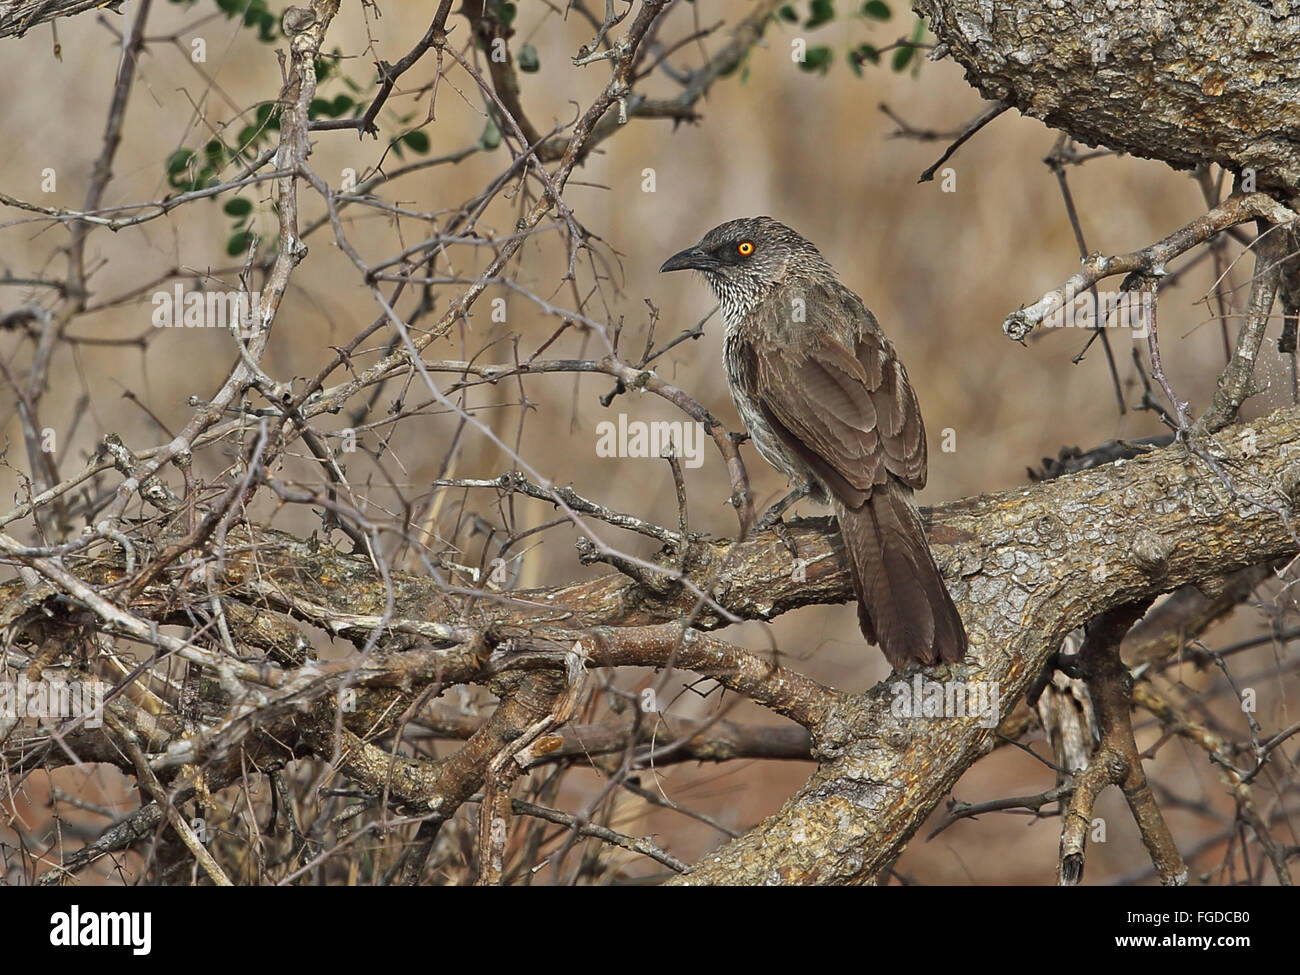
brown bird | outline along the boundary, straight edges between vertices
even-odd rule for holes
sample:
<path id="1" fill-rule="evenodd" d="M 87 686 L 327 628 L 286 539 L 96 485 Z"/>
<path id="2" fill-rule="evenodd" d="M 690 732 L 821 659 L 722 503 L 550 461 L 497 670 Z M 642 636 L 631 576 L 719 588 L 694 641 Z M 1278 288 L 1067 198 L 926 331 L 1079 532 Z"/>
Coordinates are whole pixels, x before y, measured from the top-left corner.
<path id="1" fill-rule="evenodd" d="M 725 371 L 733 401 L 759 454 L 790 479 L 796 489 L 764 515 L 759 527 L 769 527 L 792 502 L 806 495 L 833 508 L 847 550 L 863 636 L 880 646 L 893 667 L 956 661 L 964 657 L 968 637 L 934 561 L 911 494 L 925 485 L 927 470 L 926 438 L 917 399 L 893 347 L 862 300 L 839 282 L 832 268 L 812 243 L 769 216 L 729 221 L 708 232 L 699 243 L 668 258 L 660 272 L 689 269 L 701 272 L 717 297 L 725 324 Z"/>

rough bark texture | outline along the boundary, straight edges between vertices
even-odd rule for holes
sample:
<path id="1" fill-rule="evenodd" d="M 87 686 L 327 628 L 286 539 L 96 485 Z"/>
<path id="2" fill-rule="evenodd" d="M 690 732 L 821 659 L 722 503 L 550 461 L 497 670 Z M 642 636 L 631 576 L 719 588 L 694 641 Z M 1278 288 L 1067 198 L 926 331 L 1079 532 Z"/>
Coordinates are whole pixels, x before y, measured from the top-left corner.
<path id="1" fill-rule="evenodd" d="M 1163 161 L 1182 169 L 1213 161 L 1235 172 L 1253 167 L 1260 188 L 1282 188 L 1293 194 L 1300 185 L 1300 19 L 1292 3 L 1237 0 L 1209 4 L 1195 0 L 1083 0 L 1079 2 L 995 3 L 989 0 L 916 0 L 914 7 L 967 73 L 968 80 L 988 98 L 1006 101 L 1027 115 L 1067 132 L 1081 141 Z"/>
<path id="2" fill-rule="evenodd" d="M 1004 718 L 1070 630 L 1108 608 L 1295 552 L 1296 541 L 1282 520 L 1247 497 L 1293 513 L 1300 476 L 1300 409 L 1289 409 L 1206 441 L 1239 494 L 1180 445 L 1017 490 L 958 501 L 931 512 L 930 538 L 970 634 L 971 652 L 962 665 L 932 670 L 930 677 L 997 683 Z M 903 719 L 892 715 L 889 681 L 861 696 L 839 695 L 791 672 L 761 669 L 720 678 L 761 699 L 765 681 L 770 706 L 808 725 L 821 766 L 776 815 L 698 864 L 682 883 L 867 883 L 889 864 L 962 773 L 994 744 L 993 730 L 973 720 Z M 283 757 L 332 751 L 335 709 L 321 693 L 343 676 L 359 687 L 419 689 L 487 678 L 493 668 L 563 666 L 543 655 L 531 664 L 518 654 L 538 644 L 539 619 L 566 627 L 561 643 L 586 630 L 593 665 L 669 663 L 707 673 L 727 663 L 704 634 L 687 635 L 679 648 L 663 627 L 689 613 L 696 598 L 676 583 L 656 593 L 620 575 L 525 595 L 526 605 L 451 600 L 419 576 L 393 574 L 397 605 L 378 652 L 367 666 L 306 664 L 297 680 L 321 702 L 306 720 L 297 706 L 269 709 L 247 743 L 284 749 Z M 378 624 L 386 587 L 366 559 L 335 554 L 268 532 L 253 551 L 233 546 L 223 582 L 230 602 L 269 607 L 364 642 Z M 724 607 L 743 618 L 769 618 L 793 606 L 852 598 L 843 552 L 828 519 L 810 519 L 791 526 L 807 562 L 805 581 L 796 581 L 784 543 L 768 532 L 746 542 L 697 542 L 688 561 L 689 576 L 701 585 L 725 562 L 728 580 L 715 589 Z M 467 756 L 490 752 L 499 726 L 521 724 L 501 717 L 481 729 L 460 752 L 431 767 L 396 758 L 344 731 L 343 771 L 384 786 L 396 800 L 414 802 L 479 788 L 480 776 L 459 774 Z M 188 739 L 164 722 L 147 743 L 156 769 L 204 760 L 212 788 L 238 771 L 239 755 L 219 728 L 208 738 Z M 67 605 L 44 583 L 27 592 L 16 582 L 0 590 L 3 623 L 40 627 L 67 616 Z M 443 651 L 409 646 L 413 635 L 437 630 L 527 634 L 492 651 L 473 643 Z M 300 650 L 286 632 L 263 621 L 237 635 L 292 652 L 277 656 L 287 665 Z M 349 721 L 366 728 L 392 707 L 391 692 L 365 691 Z M 83 759 L 119 762 L 91 733 L 74 732 L 65 740 Z M 164 583 L 143 593 L 133 610 L 161 615 L 174 590 Z M 122 566 L 107 560 L 81 577 L 103 583 L 120 576 Z M 279 677 L 267 669 L 263 680 L 287 689 L 293 669 Z"/>
<path id="3" fill-rule="evenodd" d="M 1295 551 L 1296 541 L 1279 518 L 1229 493 L 1214 475 L 1178 445 L 1145 456 L 1021 490 L 981 497 L 940 511 L 935 540 L 939 562 L 948 568 L 971 640 L 971 654 L 964 664 L 949 668 L 949 677 L 998 683 L 1004 718 L 1071 629 L 1102 611 L 1137 598 Z M 887 682 L 860 696 L 847 698 L 812 730 L 824 763 L 800 791 L 759 827 L 706 858 L 679 883 L 766 884 L 869 883 L 900 854 L 909 838 L 971 763 L 994 746 L 994 733 L 972 721 L 901 719 L 890 713 L 894 695 Z M 1256 424 L 1259 452 L 1248 458 L 1241 453 L 1240 430 L 1220 437 L 1214 450 L 1241 488 L 1281 503 L 1292 513 L 1300 471 L 1300 411 L 1288 409 Z"/>
<path id="4" fill-rule="evenodd" d="M 565 720 L 574 658 L 590 666 L 679 667 L 706 675 L 806 728 L 819 769 L 774 816 L 700 862 L 678 883 L 868 883 L 878 878 L 965 770 L 994 746 L 994 729 L 975 720 L 899 718 L 890 682 L 861 695 L 845 695 L 711 636 L 728 618 L 699 598 L 704 588 L 735 618 L 768 620 L 797 607 L 853 598 L 843 547 L 830 519 L 807 519 L 788 526 L 801 560 L 771 531 L 746 541 L 698 539 L 662 555 L 662 573 L 627 565 L 624 572 L 546 590 L 466 595 L 419 574 L 379 575 L 374 563 L 233 518 L 220 564 L 201 588 L 179 557 L 209 536 L 160 536 L 148 574 L 136 575 L 120 554 L 86 559 L 78 548 L 36 550 L 0 534 L 0 555 L 31 570 L 0 590 L 0 628 L 36 649 L 28 668 L 33 677 L 80 639 L 126 634 L 206 674 L 183 698 L 203 715 L 173 713 L 117 659 L 122 690 L 107 708 L 130 754 L 82 726 L 30 749 L 0 726 L 1 759 L 17 772 L 79 760 L 106 762 L 163 787 L 177 800 L 232 783 L 252 761 L 269 765 L 307 755 L 336 762 L 339 771 L 385 801 L 430 815 L 402 874 L 417 880 L 437 825 L 484 787 L 499 792 L 484 805 L 505 817 L 505 789 L 519 768 L 564 750 L 566 738 L 545 733 Z M 951 503 L 929 513 L 929 540 L 971 637 L 964 662 L 930 671 L 929 677 L 996 686 L 1005 719 L 1071 630 L 1107 611 L 1183 586 L 1295 555 L 1296 488 L 1300 481 L 1300 407 L 1255 422 L 1183 443 L 1020 489 Z M 1258 187 L 1296 197 L 1300 179 L 1300 24 L 1285 1 L 1210 5 L 1179 0 L 997 5 L 990 0 L 918 0 L 915 5 L 978 90 L 1083 140 L 1186 168 L 1216 162 L 1236 172 L 1252 168 Z M 617 125 L 618 113 L 684 112 L 755 43 L 776 4 L 760 0 L 726 49 L 695 75 L 676 103 L 625 102 L 637 49 L 666 3 L 644 0 L 619 47 L 610 84 L 581 117 L 547 181 L 562 187 L 583 153 Z M 446 758 L 412 760 L 373 742 L 423 696 L 466 682 L 489 684 L 502 703 Z M 214 439 L 218 417 L 253 386 L 277 403 L 271 383 L 254 372 L 267 340 L 262 332 L 248 358 L 178 437 L 139 466 L 129 456 L 110 520 L 117 521 L 137 489 L 162 512 L 177 508 L 154 475 Z M 321 1 L 313 34 L 295 33 L 283 145 L 306 160 L 315 49 L 338 4 Z M 266 654 L 217 653 L 158 629 L 193 625 L 192 602 L 220 591 L 231 642 Z M 98 9 L 81 3 L 22 3 L 0 13 L 0 37 L 20 33 L 57 15 Z M 448 330 L 523 243 L 512 239 L 411 355 Z M 302 409 L 306 418 L 336 407 L 400 363 L 394 354 Z M 298 620 L 346 638 L 365 651 L 341 662 L 317 662 Z M 134 62 L 125 60 L 100 176 L 89 198 L 96 208 L 108 174 Z M 297 240 L 296 178 L 279 176 L 280 240 Z M 604 365 L 623 385 L 673 397 L 647 368 Z M 1210 595 L 1178 600 L 1187 617 L 1215 618 L 1235 602 Z M 271 281 L 276 305 L 300 256 L 284 243 Z M 1269 309 L 1264 307 L 1238 371 L 1243 396 Z M 539 197 L 521 226 L 531 231 L 553 206 Z M 122 844 L 157 820 L 145 805 Z M 451 1 L 444 0 L 427 44 L 441 35 Z M 739 455 L 720 427 L 716 435 L 730 463 Z M 1164 706 L 1141 687 L 1134 699 L 1152 709 Z M 785 753 L 803 754 L 802 736 L 784 741 Z M 339 701 L 355 690 L 357 708 L 346 712 Z M 494 839 L 487 874 L 500 873 Z M 601 557 L 588 542 L 579 559 Z M 1236 580 L 1248 591 L 1255 569 Z"/>

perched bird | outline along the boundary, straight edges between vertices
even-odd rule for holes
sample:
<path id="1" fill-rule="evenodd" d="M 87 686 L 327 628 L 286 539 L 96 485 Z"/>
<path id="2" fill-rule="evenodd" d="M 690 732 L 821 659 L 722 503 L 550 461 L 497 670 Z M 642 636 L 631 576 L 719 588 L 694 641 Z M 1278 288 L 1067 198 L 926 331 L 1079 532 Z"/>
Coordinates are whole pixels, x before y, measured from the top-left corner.
<path id="1" fill-rule="evenodd" d="M 668 258 L 660 271 L 699 270 L 717 297 L 725 324 L 725 372 L 733 401 L 759 454 L 789 478 L 796 489 L 766 515 L 760 525 L 767 528 L 792 501 L 806 495 L 833 508 L 847 550 L 863 636 L 880 646 L 891 664 L 899 669 L 914 661 L 929 664 L 957 661 L 965 655 L 967 639 L 963 624 L 936 566 L 911 495 L 925 484 L 927 471 L 926 439 L 917 399 L 893 347 L 862 300 L 842 284 L 815 246 L 790 228 L 766 216 L 729 221 L 708 232 L 699 243 Z"/>

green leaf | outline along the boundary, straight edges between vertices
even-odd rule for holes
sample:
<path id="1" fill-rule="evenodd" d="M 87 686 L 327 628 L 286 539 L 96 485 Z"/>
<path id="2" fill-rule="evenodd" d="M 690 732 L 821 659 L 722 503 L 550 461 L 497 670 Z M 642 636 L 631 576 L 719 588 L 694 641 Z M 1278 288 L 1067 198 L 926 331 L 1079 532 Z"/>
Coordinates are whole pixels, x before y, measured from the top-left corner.
<path id="1" fill-rule="evenodd" d="M 877 66 L 880 62 L 880 55 L 877 49 L 871 44 L 863 43 L 848 53 L 850 65 L 858 76 L 862 75 L 861 66 L 867 61 Z"/>
<path id="2" fill-rule="evenodd" d="M 881 0 L 868 0 L 863 6 L 861 11 L 864 16 L 884 21 L 890 19 L 891 15 L 891 11 L 888 5 Z"/>
<path id="3" fill-rule="evenodd" d="M 899 48 L 895 54 L 892 63 L 893 70 L 901 72 L 910 64 L 915 63 L 914 76 L 919 72 L 921 61 L 915 57 L 917 53 L 917 47 Z M 913 44 L 920 44 L 924 39 L 926 32 L 926 26 L 924 20 L 918 17 L 915 22 L 911 38 Z"/>
<path id="4" fill-rule="evenodd" d="M 266 17 L 270 17 L 274 23 L 275 19 L 269 12 L 265 0 L 245 0 L 235 6 L 242 10 L 245 26 L 260 26 Z"/>
<path id="5" fill-rule="evenodd" d="M 799 65 L 800 69 L 807 72 L 818 72 L 825 74 L 834 58 L 831 48 L 824 46 L 810 48 L 806 51 L 805 58 Z"/>
<path id="6" fill-rule="evenodd" d="M 310 117 L 315 118 L 322 115 L 334 118 L 344 115 L 354 106 L 355 102 L 351 97 L 345 94 L 340 94 L 333 99 L 317 98 L 312 100 L 309 110 Z"/>
<path id="7" fill-rule="evenodd" d="M 166 170 L 169 176 L 174 176 L 183 172 L 188 168 L 195 155 L 191 150 L 185 149 L 181 149 L 174 152 L 168 157 L 166 165 Z"/>
<path id="8" fill-rule="evenodd" d="M 533 73 L 538 71 L 540 67 L 539 57 L 535 47 L 530 44 L 524 44 L 521 49 L 518 56 L 518 65 L 520 70 L 527 73 Z"/>
<path id="9" fill-rule="evenodd" d="M 814 28 L 833 20 L 835 15 L 833 5 L 833 0 L 812 0 L 810 15 L 804 26 L 808 28 Z"/>
<path id="10" fill-rule="evenodd" d="M 264 43 L 273 43 L 277 38 L 279 23 L 278 19 L 269 12 L 263 11 L 257 19 L 257 23 L 259 34 L 259 40 Z"/>
<path id="11" fill-rule="evenodd" d="M 247 252 L 252 238 L 251 232 L 246 230 L 236 231 L 228 240 L 226 247 L 226 251 L 229 256 L 238 256 Z"/>
<path id="12" fill-rule="evenodd" d="M 423 154 L 428 152 L 430 147 L 430 140 L 427 134 L 422 131 L 417 130 L 408 133 L 402 137 L 402 141 L 414 151 Z"/>
<path id="13" fill-rule="evenodd" d="M 777 13 L 778 17 L 783 20 L 790 23 L 797 23 L 798 19 L 798 15 L 793 6 L 788 4 L 782 6 Z"/>
<path id="14" fill-rule="evenodd" d="M 253 209 L 253 203 L 246 198 L 238 197 L 234 197 L 226 202 L 223 207 L 223 211 L 228 215 L 234 217 L 244 217 L 251 213 Z"/>
<path id="15" fill-rule="evenodd" d="M 489 118 L 481 135 L 479 141 L 479 145 L 484 149 L 490 150 L 495 149 L 501 144 L 501 134 L 494 121 Z"/>

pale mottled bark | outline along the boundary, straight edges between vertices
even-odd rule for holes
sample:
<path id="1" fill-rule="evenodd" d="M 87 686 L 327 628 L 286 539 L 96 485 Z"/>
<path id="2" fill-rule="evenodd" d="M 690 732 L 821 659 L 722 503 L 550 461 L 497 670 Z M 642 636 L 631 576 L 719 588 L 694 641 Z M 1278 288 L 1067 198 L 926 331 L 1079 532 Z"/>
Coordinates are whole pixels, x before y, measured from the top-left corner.
<path id="1" fill-rule="evenodd" d="M 958 501 L 931 512 L 930 537 L 971 637 L 971 656 L 962 664 L 930 675 L 996 683 L 1004 718 L 1070 630 L 1110 607 L 1295 552 L 1295 539 L 1279 517 L 1230 492 L 1205 463 L 1177 444 L 1145 455 L 1008 492 Z M 795 674 L 748 666 L 733 678 L 810 727 L 821 766 L 775 816 L 696 866 L 686 881 L 701 883 L 867 883 L 893 859 L 962 773 L 993 745 L 993 731 L 972 720 L 904 720 L 891 715 L 892 692 L 888 682 L 859 697 L 833 693 Z M 527 594 L 527 605 L 460 603 L 434 593 L 431 579 L 394 573 L 398 611 L 383 647 L 400 648 L 420 626 L 517 633 L 518 647 L 504 646 L 490 654 L 497 667 L 550 631 L 566 640 L 591 628 L 593 664 L 692 664 L 706 671 L 727 663 L 727 651 L 690 642 L 678 651 L 660 629 L 689 612 L 695 599 L 680 585 L 656 594 L 619 575 Z M 363 642 L 379 618 L 366 615 L 384 602 L 384 584 L 364 558 L 345 557 L 267 532 L 256 554 L 232 551 L 224 580 L 229 598 L 292 610 L 293 615 Z M 801 582 L 782 543 L 769 532 L 745 543 L 718 541 L 696 544 L 686 563 L 693 581 L 702 586 L 727 559 L 728 582 L 714 588 L 727 610 L 745 618 L 769 618 L 797 605 L 840 601 L 852 597 L 839 540 L 824 518 L 794 523 L 794 535 L 809 564 Z M 1211 438 L 1206 444 L 1243 494 L 1293 514 L 1300 475 L 1300 409 L 1291 409 Z M 490 668 L 485 647 L 469 645 L 456 651 L 417 649 L 381 655 L 357 679 L 378 689 L 363 696 L 355 720 L 366 727 L 388 706 L 382 690 L 396 682 L 412 693 L 429 684 L 485 679 Z M 355 743 L 348 773 L 381 784 L 408 801 L 441 795 L 441 784 L 470 751 L 426 768 L 376 752 L 367 770 L 366 749 Z M 325 701 L 318 721 L 276 717 L 261 738 L 305 739 L 308 749 L 330 751 L 333 707 Z M 16 583 L 2 588 L 5 624 L 59 610 L 48 589 L 26 592 Z M 166 591 L 145 592 L 132 610 L 156 614 Z M 107 561 L 82 577 L 101 582 L 114 578 L 122 568 Z M 451 775 L 464 788 L 477 788 L 477 774 Z M 180 760 L 203 757 L 202 741 Z M 560 625 L 564 607 L 583 609 Z M 292 643 L 276 631 L 270 648 Z M 543 656 L 528 666 L 548 666 Z"/>
<path id="2" fill-rule="evenodd" d="M 1004 718 L 1071 629 L 1100 612 L 1137 598 L 1296 551 L 1296 541 L 1279 518 L 1241 499 L 1231 500 L 1221 481 L 1177 444 L 1136 460 L 1118 463 L 1020 490 L 973 499 L 939 512 L 934 540 L 940 563 L 962 576 L 953 589 L 971 637 L 971 655 L 963 665 L 949 669 L 949 676 L 998 684 Z M 993 745 L 993 731 L 971 720 L 900 719 L 891 714 L 892 691 L 887 682 L 860 696 L 848 698 L 813 730 L 815 744 L 825 757 L 822 766 L 782 809 L 748 834 L 706 857 L 679 883 L 788 884 L 868 883 L 902 851 L 905 844 L 962 773 Z M 1291 409 L 1213 439 L 1213 450 L 1241 487 L 1295 514 L 1295 486 L 1300 482 L 1300 410 Z M 1250 429 L 1259 439 L 1254 445 L 1245 434 Z"/>
<path id="3" fill-rule="evenodd" d="M 1183 168 L 1214 161 L 1235 172 L 1253 167 L 1260 188 L 1279 188 L 1294 195 L 1300 185 L 1300 16 L 1293 2 L 1174 0 L 1095 0 L 1005 3 L 992 0 L 915 0 L 914 7 L 967 73 L 967 79 L 989 99 L 1002 100 L 1089 145 L 1102 145 Z"/>

